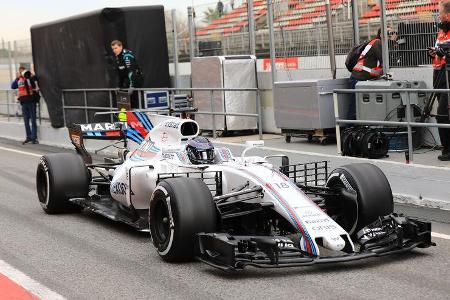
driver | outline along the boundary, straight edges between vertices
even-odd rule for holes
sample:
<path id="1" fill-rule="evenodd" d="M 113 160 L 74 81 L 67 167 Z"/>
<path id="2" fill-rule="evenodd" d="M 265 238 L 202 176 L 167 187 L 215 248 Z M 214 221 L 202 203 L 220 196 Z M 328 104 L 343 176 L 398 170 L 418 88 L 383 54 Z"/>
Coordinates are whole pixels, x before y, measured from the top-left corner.
<path id="1" fill-rule="evenodd" d="M 189 158 L 192 164 L 213 164 L 215 156 L 214 153 L 214 147 L 212 143 L 208 139 L 204 137 L 195 137 L 187 142 L 186 150 Z"/>

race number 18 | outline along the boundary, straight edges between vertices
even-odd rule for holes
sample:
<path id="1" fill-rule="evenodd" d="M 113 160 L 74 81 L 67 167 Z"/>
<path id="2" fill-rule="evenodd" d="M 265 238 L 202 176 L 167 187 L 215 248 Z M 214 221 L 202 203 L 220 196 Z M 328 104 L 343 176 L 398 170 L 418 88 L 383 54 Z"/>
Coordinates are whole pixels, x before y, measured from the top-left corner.
<path id="1" fill-rule="evenodd" d="M 289 185 L 287 183 L 283 182 L 279 183 L 274 183 L 278 188 L 283 189 L 289 188 Z"/>

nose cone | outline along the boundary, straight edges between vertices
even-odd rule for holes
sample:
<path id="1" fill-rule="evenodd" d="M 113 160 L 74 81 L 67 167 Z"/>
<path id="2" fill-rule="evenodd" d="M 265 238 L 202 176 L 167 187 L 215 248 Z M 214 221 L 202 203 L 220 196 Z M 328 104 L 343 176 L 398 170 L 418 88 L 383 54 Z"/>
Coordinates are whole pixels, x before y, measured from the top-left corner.
<path id="1" fill-rule="evenodd" d="M 325 237 L 323 237 L 323 246 L 328 249 L 335 251 L 341 251 L 345 246 L 345 241 L 342 237 L 338 236 L 333 237 L 327 236 Z"/>

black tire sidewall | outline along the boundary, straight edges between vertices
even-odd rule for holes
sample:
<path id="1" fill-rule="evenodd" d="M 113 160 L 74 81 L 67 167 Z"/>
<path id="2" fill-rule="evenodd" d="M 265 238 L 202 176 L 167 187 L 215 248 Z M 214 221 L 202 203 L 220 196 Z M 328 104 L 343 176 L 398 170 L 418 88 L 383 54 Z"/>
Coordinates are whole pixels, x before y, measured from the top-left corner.
<path id="1" fill-rule="evenodd" d="M 37 167 L 36 179 L 36 183 L 40 205 L 45 212 L 51 214 L 76 211 L 81 209 L 81 207 L 68 201 L 71 198 L 82 198 L 87 197 L 89 186 L 89 175 L 86 167 L 82 159 L 79 155 L 71 153 L 59 153 L 42 156 Z M 42 199 L 44 195 L 39 191 L 44 188 L 46 191 L 46 200 Z M 43 183 L 47 187 L 41 187 Z"/>
<path id="2" fill-rule="evenodd" d="M 344 166 L 336 169 L 331 173 L 327 182 L 327 186 L 331 187 L 337 184 L 345 186 L 347 190 L 353 190 L 357 193 L 358 209 L 357 217 L 358 219 L 355 230 L 348 233 L 352 234 L 375 221 L 378 217 L 388 215 L 393 212 L 393 200 L 391 187 L 385 175 L 377 166 L 366 163 L 358 163 Z"/>
<path id="3" fill-rule="evenodd" d="M 179 261 L 192 260 L 196 254 L 198 246 L 196 234 L 200 232 L 214 232 L 216 227 L 216 208 L 210 191 L 204 182 L 199 179 L 187 178 L 173 178 L 162 181 L 155 190 L 150 201 L 149 223 L 150 227 L 151 235 L 155 236 L 155 228 L 154 209 L 159 201 L 167 201 L 169 202 L 173 220 L 173 228 L 170 233 L 172 241 L 164 244 L 158 244 L 153 238 L 153 243 L 159 255 L 166 261 Z"/>

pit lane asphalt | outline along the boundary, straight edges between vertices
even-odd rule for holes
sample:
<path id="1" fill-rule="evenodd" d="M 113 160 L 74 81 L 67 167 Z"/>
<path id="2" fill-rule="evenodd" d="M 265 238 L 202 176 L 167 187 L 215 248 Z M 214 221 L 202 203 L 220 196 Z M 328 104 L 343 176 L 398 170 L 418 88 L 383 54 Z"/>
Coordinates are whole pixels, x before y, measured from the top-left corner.
<path id="1" fill-rule="evenodd" d="M 447 299 L 450 294 L 450 240 L 434 238 L 438 246 L 426 249 L 419 249 L 407 254 L 340 264 L 305 267 L 293 269 L 263 270 L 250 268 L 238 274 L 228 274 L 197 262 L 180 264 L 163 263 L 153 249 L 148 234 L 136 232 L 127 226 L 118 224 L 87 212 L 54 216 L 46 215 L 39 206 L 35 189 L 35 172 L 39 157 L 1 150 L 0 163 L 0 258 L 42 284 L 69 299 L 203 299 L 222 298 L 253 299 L 257 298 L 276 299 L 296 299 L 300 298 L 321 299 L 397 299 L 401 298 L 416 299 Z M 450 235 L 450 213 L 437 210 L 397 205 L 395 209 L 433 221 L 433 231 Z M 41 154 L 54 152 L 69 151 L 40 145 L 20 145 L 16 142 L 0 139 L 0 147 Z"/>

